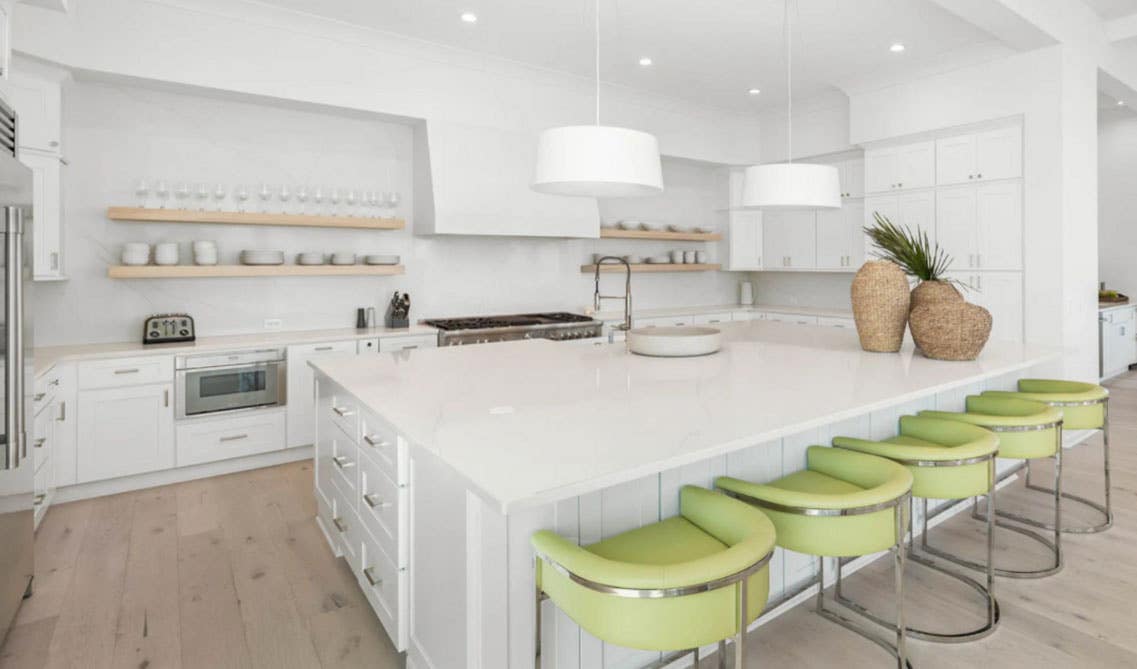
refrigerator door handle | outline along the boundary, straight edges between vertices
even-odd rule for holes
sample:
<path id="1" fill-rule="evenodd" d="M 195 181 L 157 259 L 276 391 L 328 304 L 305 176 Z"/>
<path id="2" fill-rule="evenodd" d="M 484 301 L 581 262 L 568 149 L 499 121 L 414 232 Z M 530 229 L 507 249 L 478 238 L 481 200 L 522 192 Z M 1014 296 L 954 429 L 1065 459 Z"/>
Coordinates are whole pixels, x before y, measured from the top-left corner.
<path id="1" fill-rule="evenodd" d="M 6 360 L 5 365 L 5 425 L 6 445 L 5 469 L 18 469 L 21 456 L 20 449 L 22 438 L 22 378 L 23 374 L 20 345 L 21 316 L 20 281 L 22 277 L 22 238 L 21 231 L 22 216 L 17 207 L 9 206 L 4 211 L 5 286 L 6 290 L 5 313 Z"/>

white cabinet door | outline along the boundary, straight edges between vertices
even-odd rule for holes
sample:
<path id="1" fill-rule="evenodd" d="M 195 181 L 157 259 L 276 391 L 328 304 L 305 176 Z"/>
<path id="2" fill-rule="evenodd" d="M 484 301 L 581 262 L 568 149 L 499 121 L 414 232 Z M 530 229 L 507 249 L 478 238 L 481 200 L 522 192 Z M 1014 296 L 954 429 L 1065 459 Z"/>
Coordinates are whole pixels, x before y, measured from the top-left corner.
<path id="1" fill-rule="evenodd" d="M 958 136 L 940 139 L 936 143 L 936 175 L 937 183 L 941 185 L 948 185 L 966 183 L 975 179 L 976 150 L 976 136 L 972 134 Z"/>
<path id="2" fill-rule="evenodd" d="M 19 146 L 59 155 L 61 151 L 61 86 L 59 82 L 34 76 L 13 73 L 8 83 L 10 102 L 17 112 L 19 120 L 18 139 Z"/>
<path id="3" fill-rule="evenodd" d="M 981 269 L 1016 270 L 1022 269 L 1022 184 L 1017 181 L 1004 181 L 997 183 L 979 185 L 975 190 L 977 235 L 977 253 L 974 266 Z"/>
<path id="4" fill-rule="evenodd" d="M 976 148 L 975 171 L 977 180 L 1009 179 L 1022 176 L 1022 131 L 1020 126 L 1012 127 L 978 133 L 975 137 Z"/>
<path id="5" fill-rule="evenodd" d="M 824 269 L 836 269 L 844 267 L 847 257 L 850 253 L 850 246 L 851 236 L 847 225 L 845 208 L 836 209 L 819 210 L 816 215 L 816 267 Z"/>
<path id="6" fill-rule="evenodd" d="M 337 354 L 355 354 L 357 350 L 356 340 L 345 341 L 289 346 L 287 352 L 287 444 L 289 448 L 311 445 L 315 440 L 314 372 L 307 362 L 322 355 Z"/>
<path id="7" fill-rule="evenodd" d="M 978 268 L 976 257 L 979 252 L 976 218 L 976 191 L 971 186 L 939 190 L 936 200 L 936 241 L 954 259 L 953 266 L 958 270 Z"/>
<path id="8" fill-rule="evenodd" d="M 874 197 L 866 197 L 863 203 L 863 227 L 874 227 L 876 223 L 875 215 L 877 214 L 895 223 L 899 221 L 899 200 L 894 196 L 878 196 Z M 864 258 L 869 259 L 875 258 L 877 248 L 866 234 L 864 238 Z"/>
<path id="9" fill-rule="evenodd" d="M 728 270 L 756 270 L 762 268 L 763 237 L 762 224 L 763 220 L 761 211 L 731 211 L 730 216 L 728 238 L 729 247 Z"/>
<path id="10" fill-rule="evenodd" d="M 81 483 L 172 468 L 175 464 L 172 383 L 80 391 L 78 399 L 78 432 L 79 436 L 77 481 Z"/>
<path id="11" fill-rule="evenodd" d="M 1019 342 L 1023 340 L 1023 284 L 1021 272 L 950 272 L 949 277 L 955 279 L 964 285 L 962 292 L 967 301 L 986 308 L 991 314 L 993 321 L 990 339 Z"/>
<path id="12" fill-rule="evenodd" d="M 935 194 L 932 190 L 916 193 L 910 193 L 899 196 L 898 201 L 897 219 L 900 224 L 909 228 L 914 232 L 919 229 L 928 233 L 930 239 L 934 239 L 936 225 Z"/>
<path id="13" fill-rule="evenodd" d="M 863 159 L 856 159 L 843 162 L 840 167 L 841 189 L 847 198 L 859 198 L 864 196 L 865 192 L 865 164 Z"/>
<path id="14" fill-rule="evenodd" d="M 786 259 L 784 267 L 802 269 L 816 267 L 816 246 L 815 213 L 811 211 L 789 211 L 780 213 L 778 239 L 782 252 L 774 255 L 775 260 L 784 255 Z M 766 258 L 771 259 L 770 254 L 766 252 Z"/>
<path id="15" fill-rule="evenodd" d="M 423 348 L 436 348 L 438 343 L 437 335 L 431 334 L 423 335 L 382 337 L 379 342 L 379 352 L 385 353 Z"/>
<path id="16" fill-rule="evenodd" d="M 38 153 L 30 151 L 21 151 L 20 156 L 21 162 L 31 169 L 33 176 L 33 279 L 57 279 L 63 277 L 61 234 L 61 163 L 56 155 Z"/>
<path id="17" fill-rule="evenodd" d="M 864 164 L 864 181 L 866 193 L 880 193 L 895 190 L 896 186 L 897 163 L 899 152 L 898 147 L 882 148 L 865 151 Z"/>
<path id="18" fill-rule="evenodd" d="M 935 184 L 935 141 L 926 141 L 899 147 L 897 157 L 897 188 L 906 190 L 929 187 Z"/>
<path id="19" fill-rule="evenodd" d="M 853 270 L 859 269 L 865 260 L 865 253 L 868 242 L 863 230 L 864 226 L 865 209 L 864 201 L 846 201 L 842 208 L 844 223 L 849 240 L 847 253 L 844 266 Z"/>

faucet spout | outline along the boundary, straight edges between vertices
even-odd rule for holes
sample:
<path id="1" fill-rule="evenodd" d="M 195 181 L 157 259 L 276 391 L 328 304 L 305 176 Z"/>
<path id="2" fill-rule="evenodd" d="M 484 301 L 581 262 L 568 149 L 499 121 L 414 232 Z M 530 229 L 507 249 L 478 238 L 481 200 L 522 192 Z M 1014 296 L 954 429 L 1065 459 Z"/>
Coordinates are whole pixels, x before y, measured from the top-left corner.
<path id="1" fill-rule="evenodd" d="M 594 275 L 594 309 L 599 312 L 603 300 L 612 299 L 621 299 L 624 303 L 624 322 L 620 329 L 627 330 L 632 329 L 632 315 L 631 266 L 624 258 L 613 256 L 604 256 L 596 259 Z M 625 267 L 625 292 L 623 296 L 606 296 L 601 294 L 599 284 L 601 268 L 604 263 L 611 264 L 621 263 Z"/>

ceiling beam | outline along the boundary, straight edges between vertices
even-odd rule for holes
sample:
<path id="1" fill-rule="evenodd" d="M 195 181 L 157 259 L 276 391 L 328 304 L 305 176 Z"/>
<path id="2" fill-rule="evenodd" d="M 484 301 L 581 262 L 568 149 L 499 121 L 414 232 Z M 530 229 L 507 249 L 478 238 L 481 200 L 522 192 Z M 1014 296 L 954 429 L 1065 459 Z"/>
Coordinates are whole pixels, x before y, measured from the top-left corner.
<path id="1" fill-rule="evenodd" d="M 1137 13 L 1122 17 L 1107 22 L 1105 28 L 1107 37 L 1110 42 L 1118 42 L 1137 38 Z"/>
<path id="2" fill-rule="evenodd" d="M 1049 31 L 1031 20 L 1013 7 L 1017 2 L 997 0 L 931 0 L 935 4 L 993 35 L 998 40 L 1019 51 L 1027 51 L 1055 44 L 1060 40 Z"/>

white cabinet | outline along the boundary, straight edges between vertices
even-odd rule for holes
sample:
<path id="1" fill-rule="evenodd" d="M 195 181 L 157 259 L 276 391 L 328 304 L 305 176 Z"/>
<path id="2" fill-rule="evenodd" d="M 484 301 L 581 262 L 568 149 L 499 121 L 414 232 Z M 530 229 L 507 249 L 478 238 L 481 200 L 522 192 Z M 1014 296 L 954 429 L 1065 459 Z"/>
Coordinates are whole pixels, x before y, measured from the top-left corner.
<path id="1" fill-rule="evenodd" d="M 734 271 L 760 270 L 763 266 L 763 215 L 761 211 L 730 211 L 729 216 L 729 223 L 728 242 L 729 246 L 728 259 L 728 269 Z"/>
<path id="2" fill-rule="evenodd" d="M 51 280 L 64 278 L 63 264 L 61 198 L 61 162 L 57 156 L 21 150 L 20 159 L 33 173 L 33 261 L 33 280 Z"/>
<path id="3" fill-rule="evenodd" d="M 809 315 L 798 314 L 782 312 L 765 312 L 764 319 L 766 320 L 803 325 L 818 325 L 818 317 Z"/>
<path id="4" fill-rule="evenodd" d="M 239 413 L 226 417 L 204 418 L 180 421 L 176 429 L 176 465 L 180 467 L 280 450 L 285 447 L 285 412 L 278 408 Z"/>
<path id="5" fill-rule="evenodd" d="M 903 145 L 869 150 L 865 152 L 864 168 L 865 172 L 865 189 L 868 194 L 929 187 L 935 184 L 935 141 L 926 141 Z"/>
<path id="6" fill-rule="evenodd" d="M 175 465 L 172 383 L 120 387 L 80 391 L 78 397 L 78 434 L 83 436 L 79 442 L 77 481 L 81 483 L 171 468 Z"/>
<path id="7" fill-rule="evenodd" d="M 356 354 L 358 349 L 355 340 L 289 346 L 287 350 L 287 446 L 291 448 L 312 445 L 315 439 L 314 372 L 308 364 L 310 360 L 323 355 L 344 354 Z"/>
<path id="8" fill-rule="evenodd" d="M 855 321 L 853 318 L 839 317 L 830 317 L 820 316 L 817 320 L 817 324 L 824 327 L 832 327 L 846 329 L 855 329 Z"/>
<path id="9" fill-rule="evenodd" d="M 838 170 L 841 195 L 842 199 L 863 197 L 865 193 L 865 168 L 863 159 L 853 159 L 831 164 Z"/>
<path id="10" fill-rule="evenodd" d="M 712 325 L 730 322 L 733 320 L 731 312 L 716 312 L 718 313 L 700 314 L 692 316 L 690 320 L 693 325 Z"/>
<path id="11" fill-rule="evenodd" d="M 937 218 L 936 237 L 938 242 L 956 261 L 956 267 L 962 269 L 1018 270 L 1022 268 L 1022 185 L 1016 181 L 1005 181 L 996 183 L 941 189 L 937 195 L 936 214 Z"/>
<path id="12" fill-rule="evenodd" d="M 864 260 L 865 250 L 865 240 L 862 227 L 864 223 L 864 203 L 856 200 L 846 200 L 839 210 L 819 210 L 816 215 L 816 267 L 820 269 L 847 269 L 851 271 L 858 269 Z"/>
<path id="13" fill-rule="evenodd" d="M 816 243 L 815 214 L 811 211 L 768 211 L 763 216 L 763 252 L 764 266 L 768 269 L 812 268 L 816 266 Z"/>
<path id="14" fill-rule="evenodd" d="M 936 219 L 935 204 L 936 200 L 934 190 L 898 195 L 867 197 L 864 202 L 863 215 L 864 227 L 871 227 L 875 225 L 875 212 L 899 226 L 908 228 L 914 232 L 921 230 L 927 233 L 930 239 L 934 239 L 936 234 Z M 865 257 L 871 257 L 875 247 L 867 237 L 863 237 L 865 246 Z"/>
<path id="15" fill-rule="evenodd" d="M 1100 377 L 1104 379 L 1126 372 L 1129 366 L 1137 363 L 1137 307 L 1129 306 L 1106 311 L 1099 313 L 1100 340 Z"/>
<path id="16" fill-rule="evenodd" d="M 384 337 L 380 339 L 379 346 L 379 352 L 384 353 L 396 351 L 417 349 L 424 348 L 437 348 L 438 336 L 434 334 L 423 335 Z"/>
<path id="17" fill-rule="evenodd" d="M 59 155 L 62 149 L 61 132 L 62 123 L 61 118 L 62 101 L 60 75 L 51 71 L 28 73 L 22 71 L 13 72 L 8 84 L 10 100 L 18 115 L 17 135 L 18 145 L 24 148 Z"/>
<path id="18" fill-rule="evenodd" d="M 990 339 L 1019 342 L 1023 341 L 1023 281 L 1021 272 L 974 272 L 956 271 L 948 273 L 948 278 L 953 278 L 962 284 L 963 296 L 967 301 L 986 308 L 991 314 L 993 321 Z"/>
<path id="19" fill-rule="evenodd" d="M 1019 126 L 1005 128 L 938 139 L 936 143 L 936 176 L 938 184 L 944 185 L 1022 177 L 1022 132 Z"/>

